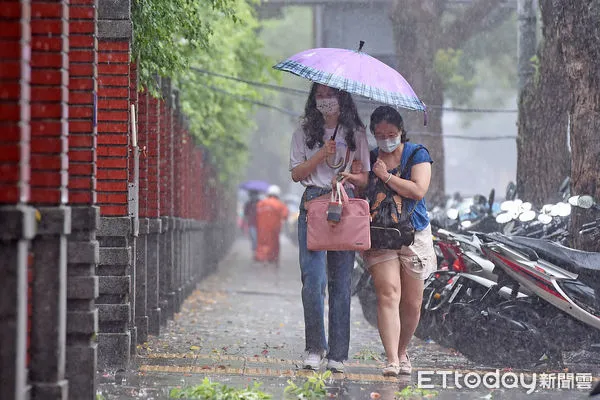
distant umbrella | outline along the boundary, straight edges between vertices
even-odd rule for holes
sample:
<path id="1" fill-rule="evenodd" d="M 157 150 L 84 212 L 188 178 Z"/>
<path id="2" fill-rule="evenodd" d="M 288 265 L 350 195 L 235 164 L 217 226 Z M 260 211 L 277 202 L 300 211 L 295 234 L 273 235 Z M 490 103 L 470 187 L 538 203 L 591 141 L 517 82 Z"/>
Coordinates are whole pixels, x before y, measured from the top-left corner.
<path id="1" fill-rule="evenodd" d="M 270 185 L 269 183 L 264 181 L 258 180 L 249 180 L 239 185 L 239 188 L 245 190 L 249 191 L 266 192 L 268 189 Z"/>

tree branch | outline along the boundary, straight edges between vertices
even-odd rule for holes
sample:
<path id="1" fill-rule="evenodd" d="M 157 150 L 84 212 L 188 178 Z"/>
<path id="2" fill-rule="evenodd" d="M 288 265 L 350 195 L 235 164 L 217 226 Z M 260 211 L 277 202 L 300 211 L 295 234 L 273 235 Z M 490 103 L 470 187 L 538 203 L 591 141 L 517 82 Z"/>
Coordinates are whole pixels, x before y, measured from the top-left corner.
<path id="1" fill-rule="evenodd" d="M 475 2 L 460 16 L 452 23 L 443 29 L 443 37 L 445 38 L 442 42 L 443 46 L 440 48 L 458 48 L 473 36 L 478 33 L 484 30 L 488 30 L 500 25 L 513 12 L 507 7 L 501 7 L 505 0 L 481 0 Z"/>

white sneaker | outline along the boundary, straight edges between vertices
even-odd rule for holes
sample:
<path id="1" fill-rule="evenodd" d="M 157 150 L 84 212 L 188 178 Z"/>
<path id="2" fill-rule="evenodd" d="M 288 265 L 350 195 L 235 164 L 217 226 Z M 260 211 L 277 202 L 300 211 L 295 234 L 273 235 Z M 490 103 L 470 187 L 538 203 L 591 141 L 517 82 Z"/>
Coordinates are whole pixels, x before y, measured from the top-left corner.
<path id="1" fill-rule="evenodd" d="M 327 369 L 335 373 L 343 373 L 344 371 L 345 366 L 343 362 L 333 360 L 329 359 L 327 365 Z"/>
<path id="2" fill-rule="evenodd" d="M 303 368 L 306 369 L 319 370 L 321 366 L 323 359 L 323 358 L 322 354 L 314 353 L 308 353 L 304 359 L 303 362 Z"/>

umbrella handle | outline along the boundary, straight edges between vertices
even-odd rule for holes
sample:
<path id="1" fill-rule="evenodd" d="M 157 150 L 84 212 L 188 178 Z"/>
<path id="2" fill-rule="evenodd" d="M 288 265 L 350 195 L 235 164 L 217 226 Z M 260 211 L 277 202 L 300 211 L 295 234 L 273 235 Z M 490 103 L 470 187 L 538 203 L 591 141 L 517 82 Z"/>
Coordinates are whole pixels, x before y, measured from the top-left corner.
<path id="1" fill-rule="evenodd" d="M 336 163 L 332 165 L 329 160 L 329 157 L 326 157 L 326 163 L 330 168 L 335 169 L 336 169 L 340 167 L 344 164 L 344 159 L 342 158 Z"/>
<path id="2" fill-rule="evenodd" d="M 329 157 L 326 157 L 326 163 L 330 168 L 335 169 L 336 169 L 342 166 L 344 162 L 344 159 L 342 158 L 336 163 L 332 165 L 329 160 Z M 335 139 L 337 135 L 340 124 L 339 120 L 338 122 L 335 129 L 333 134 L 330 139 L 331 140 L 335 140 Z"/>

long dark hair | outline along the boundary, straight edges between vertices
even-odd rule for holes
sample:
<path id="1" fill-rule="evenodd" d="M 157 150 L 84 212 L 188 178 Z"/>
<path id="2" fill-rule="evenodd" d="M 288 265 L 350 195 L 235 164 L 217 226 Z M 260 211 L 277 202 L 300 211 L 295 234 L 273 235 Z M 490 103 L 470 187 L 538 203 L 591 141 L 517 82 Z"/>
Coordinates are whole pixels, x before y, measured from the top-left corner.
<path id="1" fill-rule="evenodd" d="M 374 135 L 376 125 L 384 121 L 388 123 L 396 126 L 399 130 L 401 134 L 401 143 L 405 143 L 409 141 L 404 125 L 403 120 L 399 112 L 394 108 L 390 106 L 380 106 L 375 109 L 371 115 L 370 122 L 370 130 Z"/>
<path id="2" fill-rule="evenodd" d="M 325 131 L 324 127 L 325 121 L 323 115 L 316 109 L 316 92 L 319 84 L 313 82 L 305 107 L 305 113 L 303 119 L 302 126 L 306 135 L 306 143 L 308 148 L 312 149 L 317 145 L 321 148 L 324 144 L 324 139 Z M 347 92 L 332 88 L 334 91 L 339 103 L 340 109 L 339 124 L 345 129 L 345 141 L 351 151 L 356 151 L 356 143 L 354 133 L 357 129 L 365 127 L 360 118 L 355 104 L 350 94 Z"/>

